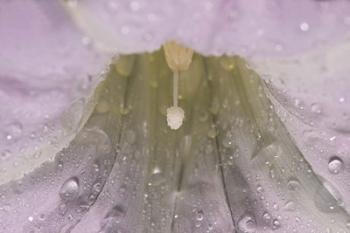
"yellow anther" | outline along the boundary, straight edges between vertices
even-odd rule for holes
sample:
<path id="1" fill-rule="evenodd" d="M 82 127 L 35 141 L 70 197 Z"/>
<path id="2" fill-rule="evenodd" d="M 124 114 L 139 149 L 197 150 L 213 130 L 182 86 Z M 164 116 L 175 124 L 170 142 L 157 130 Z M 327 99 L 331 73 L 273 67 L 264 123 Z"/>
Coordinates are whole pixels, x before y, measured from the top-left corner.
<path id="1" fill-rule="evenodd" d="M 185 47 L 175 42 L 171 41 L 164 44 L 163 46 L 167 63 L 170 68 L 173 72 L 177 71 L 187 71 L 192 61 L 193 51 L 194 50 Z"/>

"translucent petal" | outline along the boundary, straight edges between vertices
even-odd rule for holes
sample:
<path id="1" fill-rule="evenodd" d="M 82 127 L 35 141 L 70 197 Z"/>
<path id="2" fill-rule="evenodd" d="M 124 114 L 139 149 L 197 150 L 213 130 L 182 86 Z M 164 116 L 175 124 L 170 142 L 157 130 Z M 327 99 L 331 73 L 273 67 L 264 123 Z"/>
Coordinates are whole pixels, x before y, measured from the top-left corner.
<path id="1" fill-rule="evenodd" d="M 86 107 L 91 100 L 92 93 L 101 77 L 101 73 L 106 67 L 109 57 L 93 51 L 88 38 L 78 30 L 59 2 L 55 1 L 22 1 L 18 0 L 10 1 L 2 0 L 0 4 L 0 44 L 1 48 L 0 59 L 0 184 L 9 180 L 21 177 L 24 173 L 28 172 L 47 160 L 70 141 L 82 122 L 86 121 L 87 112 L 91 111 L 91 107 Z"/>
<path id="2" fill-rule="evenodd" d="M 67 149 L 56 155 L 56 161 L 47 163 L 20 181 L 0 186 L 0 192 L 4 197 L 0 199 L 1 215 L 0 229 L 10 232 L 66 232 L 83 233 L 142 232 L 272 232 L 347 232 L 348 215 L 344 210 L 343 197 L 330 182 L 316 174 L 301 154 L 277 115 L 266 94 L 268 90 L 265 84 L 241 59 L 228 57 L 204 58 L 196 53 L 189 71 L 181 73 L 180 103 L 186 114 L 184 125 L 177 131 L 170 130 L 166 122 L 166 109 L 171 103 L 171 86 L 172 74 L 167 66 L 162 50 L 154 53 L 122 57 L 121 62 L 112 66 L 109 78 L 101 85 L 98 103 L 91 118 Z"/>
<path id="3" fill-rule="evenodd" d="M 349 36 L 350 17 L 350 3 L 345 0 L 326 1 L 304 0 L 290 1 L 286 0 L 259 0 L 252 3 L 244 0 L 227 1 L 223 0 L 217 1 L 208 0 L 204 1 L 187 1 L 183 0 L 177 1 L 167 0 L 163 1 L 127 0 L 78 1 L 67 1 L 67 7 L 80 26 L 98 42 L 100 48 L 127 53 L 148 51 L 160 47 L 166 40 L 177 40 L 204 54 L 221 54 L 225 53 L 236 54 L 246 57 L 259 57 L 263 59 L 267 57 L 283 56 L 303 53 L 307 50 L 326 47 L 325 45 L 336 44 L 343 41 Z"/>
<path id="4" fill-rule="evenodd" d="M 333 47 L 300 56 L 291 57 L 287 59 L 266 60 L 252 65 L 255 70 L 265 78 L 271 91 L 270 97 L 273 101 L 277 112 L 286 125 L 289 133 L 292 135 L 296 143 L 306 158 L 312 165 L 315 171 L 324 177 L 337 187 L 344 198 L 344 204 L 348 210 L 350 202 L 349 196 L 350 188 L 348 184 L 350 177 L 350 171 L 347 169 L 342 169 L 338 172 L 334 173 L 329 167 L 329 163 L 333 157 L 339 157 L 342 161 L 342 168 L 349 167 L 350 157 L 349 135 L 350 129 L 350 94 L 349 90 L 350 86 L 348 58 L 350 53 L 350 44 L 347 42 Z"/>

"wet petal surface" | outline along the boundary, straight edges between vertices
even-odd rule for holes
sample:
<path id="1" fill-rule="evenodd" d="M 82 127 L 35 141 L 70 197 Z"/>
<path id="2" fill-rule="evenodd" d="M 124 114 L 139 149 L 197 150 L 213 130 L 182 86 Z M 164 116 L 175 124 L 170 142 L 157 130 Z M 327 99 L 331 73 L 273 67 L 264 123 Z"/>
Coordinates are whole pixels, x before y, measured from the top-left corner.
<path id="1" fill-rule="evenodd" d="M 80 122 L 85 122 L 84 116 L 88 116 L 85 111 L 90 112 L 92 107 L 86 107 L 101 75 L 109 61 L 109 56 L 100 54 L 93 51 L 90 46 L 90 39 L 79 31 L 58 1 L 10 1 L 2 0 L 0 6 L 0 43 L 1 47 L 0 62 L 0 184 L 11 179 L 20 178 L 23 174 L 32 170 L 46 160 L 50 159 L 49 155 L 53 155 L 71 140 L 75 130 L 81 126 Z"/>
<path id="2" fill-rule="evenodd" d="M 56 155 L 56 161 L 48 163 L 18 182 L 0 186 L 2 214 L 0 227 L 8 232 L 73 232 L 77 233 L 150 232 L 347 232 L 348 215 L 344 210 L 343 196 L 330 182 L 316 174 L 301 154 L 275 112 L 274 108 L 267 97 L 268 90 L 263 81 L 238 58 L 204 58 L 196 54 L 189 70 L 181 74 L 180 89 L 180 103 L 186 114 L 184 125 L 176 132 L 166 126 L 166 109 L 171 103 L 171 71 L 167 68 L 163 52 L 126 56 L 111 68 L 110 76 L 98 90 L 100 98 L 93 114 L 88 123 L 66 150 Z"/>

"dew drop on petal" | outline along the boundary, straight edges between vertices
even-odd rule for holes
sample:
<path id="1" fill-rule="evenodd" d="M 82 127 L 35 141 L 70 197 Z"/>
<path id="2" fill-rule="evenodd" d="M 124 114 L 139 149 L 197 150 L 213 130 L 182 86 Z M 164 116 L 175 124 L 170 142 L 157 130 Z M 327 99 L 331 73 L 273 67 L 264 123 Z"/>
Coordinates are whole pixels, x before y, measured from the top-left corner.
<path id="1" fill-rule="evenodd" d="M 270 222 L 271 221 L 271 217 L 270 213 L 266 212 L 263 213 L 263 218 L 266 223 Z"/>
<path id="2" fill-rule="evenodd" d="M 5 127 L 4 131 L 6 132 L 5 138 L 8 140 L 16 139 L 20 137 L 22 133 L 22 128 L 23 128 L 21 123 L 17 122 L 13 122 L 11 123 Z"/>
<path id="3" fill-rule="evenodd" d="M 277 229 L 281 227 L 281 224 L 279 220 L 278 219 L 274 219 L 272 222 L 272 229 Z"/>
<path id="4" fill-rule="evenodd" d="M 320 105 L 317 103 L 313 103 L 311 106 L 311 110 L 313 113 L 320 114 L 322 111 Z"/>
<path id="5" fill-rule="evenodd" d="M 77 198 L 79 194 L 79 189 L 80 189 L 79 185 L 79 181 L 78 178 L 74 177 L 72 177 L 65 181 L 61 187 L 59 194 L 62 200 L 67 201 L 71 201 Z"/>
<path id="6" fill-rule="evenodd" d="M 198 210 L 196 214 L 196 220 L 198 221 L 202 221 L 204 218 L 204 214 L 202 210 Z"/>
<path id="7" fill-rule="evenodd" d="M 288 181 L 287 186 L 289 190 L 294 191 L 298 190 L 300 186 L 300 182 L 297 178 L 293 177 L 289 178 Z"/>
<path id="8" fill-rule="evenodd" d="M 308 23 L 306 22 L 302 22 L 300 25 L 300 27 L 301 31 L 305 32 L 309 31 L 310 27 Z"/>
<path id="9" fill-rule="evenodd" d="M 344 165 L 343 160 L 336 156 L 332 156 L 334 157 L 331 157 L 328 164 L 328 168 L 329 172 L 333 174 L 337 174 L 343 169 Z"/>
<path id="10" fill-rule="evenodd" d="M 251 233 L 255 232 L 256 228 L 256 222 L 254 217 L 248 214 L 246 214 L 242 216 L 238 222 L 238 229 L 243 232 L 247 233 Z"/>

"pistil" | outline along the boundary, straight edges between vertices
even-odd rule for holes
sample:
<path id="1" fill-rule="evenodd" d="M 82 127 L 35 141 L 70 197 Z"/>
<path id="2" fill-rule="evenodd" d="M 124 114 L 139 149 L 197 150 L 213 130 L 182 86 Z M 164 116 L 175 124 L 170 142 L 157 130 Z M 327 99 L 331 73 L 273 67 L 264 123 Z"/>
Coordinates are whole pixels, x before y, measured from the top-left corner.
<path id="1" fill-rule="evenodd" d="M 169 67 L 173 72 L 173 105 L 167 109 L 167 124 L 171 129 L 176 130 L 180 128 L 183 123 L 185 117 L 185 113 L 183 109 L 178 106 L 178 88 L 179 84 L 180 72 L 187 71 L 192 61 L 193 50 L 185 47 L 175 42 L 168 42 L 163 46 L 167 63 Z"/>

